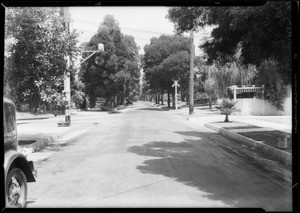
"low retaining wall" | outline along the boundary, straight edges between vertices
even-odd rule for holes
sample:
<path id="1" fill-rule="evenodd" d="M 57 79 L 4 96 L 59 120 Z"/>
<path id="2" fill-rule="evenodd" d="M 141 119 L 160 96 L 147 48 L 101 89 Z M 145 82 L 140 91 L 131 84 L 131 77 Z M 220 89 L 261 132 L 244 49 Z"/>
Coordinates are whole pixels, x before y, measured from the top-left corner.
<path id="1" fill-rule="evenodd" d="M 236 107 L 239 112 L 240 115 L 291 115 L 292 109 L 292 102 L 291 97 L 285 99 L 284 104 L 284 111 L 277 110 L 275 106 L 274 106 L 266 100 L 257 98 L 240 99 L 236 99 L 237 102 Z"/>
<path id="2" fill-rule="evenodd" d="M 223 135 L 238 141 L 248 146 L 253 149 L 260 151 L 271 156 L 277 160 L 284 163 L 291 165 L 292 163 L 292 157 L 291 153 L 277 149 L 262 142 L 253 140 L 254 139 L 248 138 L 246 137 L 221 128 L 214 125 L 210 123 L 206 123 L 205 126 L 206 127 L 215 131 L 222 134 Z"/>

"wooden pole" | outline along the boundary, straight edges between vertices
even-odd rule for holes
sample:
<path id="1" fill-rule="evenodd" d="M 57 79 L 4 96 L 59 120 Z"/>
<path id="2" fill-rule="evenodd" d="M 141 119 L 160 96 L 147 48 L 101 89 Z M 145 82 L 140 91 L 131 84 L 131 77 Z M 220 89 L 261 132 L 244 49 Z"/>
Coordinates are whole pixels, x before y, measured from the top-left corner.
<path id="1" fill-rule="evenodd" d="M 64 90 L 67 100 L 68 103 L 65 110 L 65 124 L 66 122 L 68 127 L 69 126 L 71 125 L 71 111 L 70 113 L 71 107 L 71 99 L 70 74 L 68 71 L 65 71 L 64 74 Z M 60 8 L 61 11 L 63 16 L 65 30 L 69 33 L 70 29 L 70 17 L 69 8 Z M 69 70 L 70 66 L 70 62 L 71 60 L 70 56 L 66 56 L 67 62 L 67 67 Z"/>
<path id="2" fill-rule="evenodd" d="M 172 87 L 175 87 L 175 108 L 177 111 L 177 87 L 181 85 L 178 84 L 178 80 L 173 80 L 174 84 L 173 83 Z"/>
<path id="3" fill-rule="evenodd" d="M 193 115 L 194 113 L 194 32 L 192 29 L 190 32 L 190 76 L 189 93 L 189 115 Z"/>

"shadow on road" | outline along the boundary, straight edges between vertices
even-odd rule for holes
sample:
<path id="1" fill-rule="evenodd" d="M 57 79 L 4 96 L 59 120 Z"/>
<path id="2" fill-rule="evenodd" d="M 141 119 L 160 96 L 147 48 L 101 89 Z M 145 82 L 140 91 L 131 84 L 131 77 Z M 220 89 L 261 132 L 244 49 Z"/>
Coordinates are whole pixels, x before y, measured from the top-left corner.
<path id="1" fill-rule="evenodd" d="M 264 172 L 250 164 L 242 158 L 238 158 L 230 151 L 223 149 L 217 149 L 218 146 L 211 141 L 206 139 L 198 132 L 177 132 L 175 133 L 187 136 L 198 137 L 198 139 L 185 139 L 180 143 L 169 141 L 153 141 L 140 146 L 132 146 L 127 151 L 140 155 L 147 156 L 160 157 L 144 161 L 143 165 L 136 166 L 143 173 L 163 175 L 175 179 L 180 182 L 191 186 L 196 187 L 200 190 L 208 193 L 207 198 L 224 202 L 224 203 L 233 207 L 262 207 L 266 210 L 284 210 L 291 209 L 291 191 L 283 186 L 270 181 Z M 216 133 L 208 133 L 206 134 L 217 135 Z"/>

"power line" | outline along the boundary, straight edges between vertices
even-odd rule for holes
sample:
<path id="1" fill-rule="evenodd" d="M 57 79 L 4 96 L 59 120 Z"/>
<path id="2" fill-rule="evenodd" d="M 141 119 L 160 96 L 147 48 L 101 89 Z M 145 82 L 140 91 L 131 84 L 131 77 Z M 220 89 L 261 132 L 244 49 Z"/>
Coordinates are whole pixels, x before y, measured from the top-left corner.
<path id="1" fill-rule="evenodd" d="M 160 32 L 145 30 L 139 29 L 129 28 L 123 27 L 119 27 L 122 29 L 132 30 L 135 31 L 139 31 L 149 33 L 162 35 L 161 34 L 169 35 L 173 35 L 169 33 Z M 73 20 L 81 21 L 82 22 L 91 23 L 97 25 L 95 24 L 99 25 L 99 23 L 97 22 L 83 20 L 81 19 L 73 18 Z M 197 38 L 205 36 L 209 34 L 210 33 L 203 33 L 203 34 L 195 36 L 193 37 Z M 93 31 L 88 31 L 91 32 Z M 94 33 L 96 33 L 95 31 Z"/>
<path id="2" fill-rule="evenodd" d="M 146 30 L 138 29 L 123 27 L 119 27 L 122 29 L 132 30 L 145 32 L 149 33 L 160 34 L 168 34 L 170 33 L 166 33 L 151 31 Z M 79 19 L 73 18 L 75 20 L 85 22 L 99 25 L 99 23 L 90 21 L 83 20 Z"/>

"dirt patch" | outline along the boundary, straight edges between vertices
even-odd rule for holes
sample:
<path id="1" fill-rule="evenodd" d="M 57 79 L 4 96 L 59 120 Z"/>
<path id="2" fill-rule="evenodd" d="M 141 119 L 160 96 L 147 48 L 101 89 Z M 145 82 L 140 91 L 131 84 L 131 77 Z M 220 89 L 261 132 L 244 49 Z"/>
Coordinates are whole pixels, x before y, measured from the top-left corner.
<path id="1" fill-rule="evenodd" d="M 257 141 L 262 141 L 266 144 L 278 149 L 286 151 L 291 153 L 292 151 L 292 141 L 291 134 L 275 130 L 273 131 L 265 131 L 251 132 L 251 129 L 249 132 L 237 133 L 239 134 Z M 286 135 L 287 137 L 287 148 L 278 148 L 278 140 L 283 140 L 283 139 Z"/>
<path id="2" fill-rule="evenodd" d="M 249 125 L 245 126 L 238 126 L 224 127 L 224 129 L 229 130 L 230 130 L 237 129 L 235 130 L 240 129 L 252 129 L 263 128 L 261 127 L 251 125 L 247 126 Z"/>
<path id="3" fill-rule="evenodd" d="M 290 133 L 287 133 L 277 130 L 268 129 L 261 127 L 240 122 L 233 121 L 231 122 L 215 122 L 211 123 L 226 130 L 231 131 L 238 134 L 252 139 L 256 141 L 262 141 L 266 144 L 275 148 L 291 153 L 292 151 L 292 138 Z M 286 136 L 287 142 L 287 148 L 278 148 L 278 140 L 279 140 L 283 141 Z M 233 131 L 236 130 L 241 130 L 241 132 L 237 131 Z"/>

